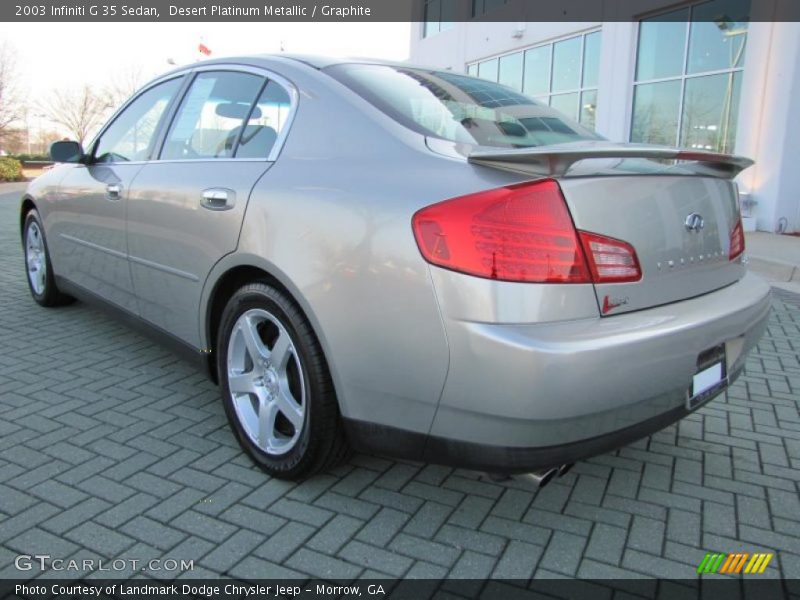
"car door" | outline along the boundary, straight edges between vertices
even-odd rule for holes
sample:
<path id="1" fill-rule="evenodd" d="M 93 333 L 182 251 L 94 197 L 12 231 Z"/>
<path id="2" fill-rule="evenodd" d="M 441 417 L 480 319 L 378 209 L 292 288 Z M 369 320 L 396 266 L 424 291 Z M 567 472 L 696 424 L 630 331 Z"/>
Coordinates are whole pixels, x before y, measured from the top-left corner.
<path id="1" fill-rule="evenodd" d="M 61 182 L 60 198 L 54 209 L 57 213 L 51 234 L 60 265 L 60 274 L 89 291 L 131 312 L 138 312 L 127 256 L 125 216 L 127 199 L 131 184 L 155 149 L 156 134 L 170 104 L 181 86 L 182 76 L 155 84 L 143 91 L 120 111 L 92 145 L 87 163 L 73 166 Z"/>
<path id="2" fill-rule="evenodd" d="M 297 96 L 288 83 L 247 68 L 207 67 L 196 72 L 177 110 L 164 140 L 159 159 L 148 163 L 139 174 L 130 193 L 127 215 L 128 246 L 134 287 L 142 317 L 185 342 L 199 348 L 198 312 L 203 285 L 214 264 L 225 255 L 235 250 L 250 193 L 256 182 L 270 167 L 284 135 Z"/>

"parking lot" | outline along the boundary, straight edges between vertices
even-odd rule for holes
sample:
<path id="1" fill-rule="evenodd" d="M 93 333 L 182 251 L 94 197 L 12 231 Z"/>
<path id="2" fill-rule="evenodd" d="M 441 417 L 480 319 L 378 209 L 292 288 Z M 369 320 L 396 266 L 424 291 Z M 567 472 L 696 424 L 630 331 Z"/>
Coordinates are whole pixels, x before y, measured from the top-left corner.
<path id="1" fill-rule="evenodd" d="M 152 576 L 271 578 L 284 577 L 356 578 L 361 577 L 478 578 L 692 578 L 706 552 L 776 552 L 763 577 L 800 578 L 800 295 L 777 292 L 768 331 L 747 364 L 746 372 L 727 394 L 676 425 L 618 451 L 578 463 L 571 472 L 539 491 L 525 481 L 492 482 L 480 473 L 361 455 L 336 469 L 298 485 L 268 478 L 243 456 L 226 423 L 216 386 L 169 352 L 97 310 L 80 303 L 58 309 L 42 309 L 30 299 L 24 276 L 17 212 L 21 185 L 0 184 L 0 559 L 0 578 L 31 576 L 14 568 L 19 554 L 48 554 L 55 558 L 118 558 L 194 560 L 193 572 L 149 571 Z"/>

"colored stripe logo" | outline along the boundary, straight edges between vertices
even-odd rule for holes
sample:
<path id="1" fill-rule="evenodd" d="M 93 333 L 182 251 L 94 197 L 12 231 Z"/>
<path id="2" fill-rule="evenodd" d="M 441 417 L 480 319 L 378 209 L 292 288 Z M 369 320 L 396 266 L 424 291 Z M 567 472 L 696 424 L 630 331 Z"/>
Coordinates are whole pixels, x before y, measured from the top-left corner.
<path id="1" fill-rule="evenodd" d="M 707 553 L 697 568 L 697 574 L 710 574 L 714 573 L 723 574 L 759 574 L 764 573 L 773 556 L 773 553 L 732 553 L 728 554 L 718 553 Z"/>

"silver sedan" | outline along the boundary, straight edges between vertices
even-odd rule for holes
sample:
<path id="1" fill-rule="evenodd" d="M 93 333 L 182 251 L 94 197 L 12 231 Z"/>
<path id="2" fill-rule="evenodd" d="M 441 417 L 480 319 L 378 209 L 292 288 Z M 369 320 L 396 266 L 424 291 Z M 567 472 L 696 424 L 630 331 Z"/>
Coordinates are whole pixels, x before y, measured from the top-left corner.
<path id="1" fill-rule="evenodd" d="M 158 78 L 132 97 L 85 148 L 74 142 L 56 142 L 51 151 L 59 165 L 31 183 L 21 203 L 20 223 L 30 292 L 39 304 L 51 307 L 77 298 L 100 303 L 166 341 L 202 365 L 219 385 L 232 430 L 254 462 L 274 476 L 297 479 L 325 469 L 346 457 L 350 448 L 501 473 L 536 472 L 542 481 L 579 459 L 613 449 L 671 424 L 726 390 L 765 328 L 770 302 L 769 288 L 746 271 L 735 175 L 751 164 L 748 159 L 721 154 L 609 142 L 539 102 L 500 85 L 451 72 L 394 64 L 282 55 L 245 57 L 194 64 Z"/>

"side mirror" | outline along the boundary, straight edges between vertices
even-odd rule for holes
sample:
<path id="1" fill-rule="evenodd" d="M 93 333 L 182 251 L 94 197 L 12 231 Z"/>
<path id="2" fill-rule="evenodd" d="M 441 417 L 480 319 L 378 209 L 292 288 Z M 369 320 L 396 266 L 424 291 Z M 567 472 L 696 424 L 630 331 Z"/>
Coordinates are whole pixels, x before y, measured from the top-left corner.
<path id="1" fill-rule="evenodd" d="M 50 155 L 54 162 L 59 163 L 80 163 L 84 157 L 84 152 L 80 143 L 75 141 L 56 141 L 50 145 Z"/>

